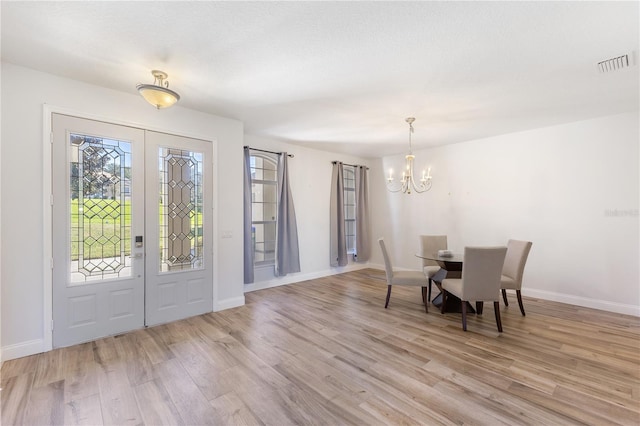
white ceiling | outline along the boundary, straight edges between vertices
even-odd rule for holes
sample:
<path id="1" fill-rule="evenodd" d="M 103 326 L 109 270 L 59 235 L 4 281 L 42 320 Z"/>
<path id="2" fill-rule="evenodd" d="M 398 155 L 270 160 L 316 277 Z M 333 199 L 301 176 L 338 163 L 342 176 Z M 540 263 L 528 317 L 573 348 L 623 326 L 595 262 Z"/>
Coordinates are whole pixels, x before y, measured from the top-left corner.
<path id="1" fill-rule="evenodd" d="M 404 117 L 415 116 L 414 147 L 425 148 L 639 109 L 639 89 L 639 2 L 146 2 L 1 2 L 1 60 L 121 91 L 136 93 L 136 83 L 152 83 L 151 69 L 161 69 L 169 74 L 170 87 L 181 94 L 180 106 L 244 121 L 246 133 L 367 157 L 405 152 L 408 147 L 408 130 Z M 633 66 L 617 72 L 600 74 L 596 62 L 629 53 Z"/>

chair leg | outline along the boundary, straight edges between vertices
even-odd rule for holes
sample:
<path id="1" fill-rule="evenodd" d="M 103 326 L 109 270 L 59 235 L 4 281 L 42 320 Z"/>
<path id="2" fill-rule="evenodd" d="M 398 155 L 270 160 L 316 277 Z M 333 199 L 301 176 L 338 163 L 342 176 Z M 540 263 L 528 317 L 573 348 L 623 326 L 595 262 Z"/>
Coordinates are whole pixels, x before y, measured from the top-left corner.
<path id="1" fill-rule="evenodd" d="M 494 309 L 497 327 L 499 332 L 503 332 L 503 330 L 501 320 L 499 305 L 499 301 L 494 301 Z"/>
<path id="2" fill-rule="evenodd" d="M 503 298 L 505 305 L 506 306 L 510 305 L 508 303 L 508 301 L 506 291 L 505 289 L 501 289 Z"/>
<path id="3" fill-rule="evenodd" d="M 443 289 L 441 295 L 442 293 L 441 303 L 442 301 L 441 308 L 441 314 L 443 314 L 445 313 L 445 309 L 447 294 L 446 290 Z"/>
<path id="4" fill-rule="evenodd" d="M 482 315 L 483 311 L 483 301 L 476 301 L 476 312 L 478 315 Z"/>
<path id="5" fill-rule="evenodd" d="M 391 293 L 392 287 L 391 285 L 388 285 L 388 290 L 386 298 L 385 309 L 388 307 L 390 297 Z"/>
<path id="6" fill-rule="evenodd" d="M 422 300 L 425 307 L 425 312 L 428 313 L 428 307 L 427 292 L 427 288 L 425 287 L 421 287 L 422 293 Z"/>
<path id="7" fill-rule="evenodd" d="M 462 305 L 461 309 L 462 313 L 462 325 L 463 331 L 467 331 L 466 317 L 467 311 L 467 303 L 466 301 L 462 301 Z"/>
<path id="8" fill-rule="evenodd" d="M 430 277 L 428 280 L 428 301 L 431 301 L 432 285 L 432 280 Z"/>
<path id="9" fill-rule="evenodd" d="M 423 299 L 425 310 L 426 313 L 428 313 L 428 304 L 429 302 L 427 298 L 427 290 L 428 289 L 424 288 Z"/>
<path id="10" fill-rule="evenodd" d="M 516 290 L 516 293 L 518 302 L 522 315 L 525 316 L 525 313 L 522 300 L 521 292 L 520 290 Z"/>

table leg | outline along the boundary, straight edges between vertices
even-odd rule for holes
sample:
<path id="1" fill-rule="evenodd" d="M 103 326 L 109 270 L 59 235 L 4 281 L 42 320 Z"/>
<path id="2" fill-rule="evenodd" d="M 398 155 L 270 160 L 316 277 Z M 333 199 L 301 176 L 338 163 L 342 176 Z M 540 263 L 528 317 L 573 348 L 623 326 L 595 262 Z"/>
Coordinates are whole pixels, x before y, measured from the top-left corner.
<path id="1" fill-rule="evenodd" d="M 459 313 L 462 312 L 461 305 L 461 300 L 455 296 L 451 294 L 449 294 L 446 301 L 445 312 L 455 312 Z M 431 301 L 433 305 L 440 309 L 442 304 L 442 291 Z M 477 312 L 469 302 L 465 302 L 467 305 L 467 313 L 475 314 Z"/>
<path id="2" fill-rule="evenodd" d="M 448 271 L 442 268 L 431 278 L 441 292 L 432 300 L 433 305 L 441 309 L 442 301 L 442 287 L 441 283 L 444 278 L 461 278 L 461 271 L 457 270 Z M 448 295 L 444 312 L 462 312 L 460 299 L 453 295 Z M 476 313 L 475 309 L 467 301 L 467 313 Z"/>

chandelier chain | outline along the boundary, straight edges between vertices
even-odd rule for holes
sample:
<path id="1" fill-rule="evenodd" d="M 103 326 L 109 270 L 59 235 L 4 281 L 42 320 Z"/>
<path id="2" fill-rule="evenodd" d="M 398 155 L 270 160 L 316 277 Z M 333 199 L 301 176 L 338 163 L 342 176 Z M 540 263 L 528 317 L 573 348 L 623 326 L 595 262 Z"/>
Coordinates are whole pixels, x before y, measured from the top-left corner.
<path id="1" fill-rule="evenodd" d="M 415 118 L 413 117 L 409 117 L 404 120 L 409 124 L 409 153 L 411 156 L 412 152 L 412 133 L 414 133 L 413 123 L 415 120 Z"/>

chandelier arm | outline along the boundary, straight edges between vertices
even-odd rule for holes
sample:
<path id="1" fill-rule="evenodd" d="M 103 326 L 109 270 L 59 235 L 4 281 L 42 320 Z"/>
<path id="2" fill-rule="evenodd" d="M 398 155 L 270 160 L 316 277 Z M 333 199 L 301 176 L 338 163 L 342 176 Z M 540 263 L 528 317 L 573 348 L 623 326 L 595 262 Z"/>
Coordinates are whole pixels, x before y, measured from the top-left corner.
<path id="1" fill-rule="evenodd" d="M 394 190 L 395 189 L 391 189 L 389 185 L 387 185 L 387 188 L 389 192 L 394 193 L 400 192 L 402 189 L 401 187 Z"/>
<path id="2" fill-rule="evenodd" d="M 412 181 L 415 192 L 420 193 L 421 193 L 425 192 L 431 189 L 431 180 L 429 180 L 425 183 L 421 183 L 419 186 L 415 185 L 415 181 Z"/>

